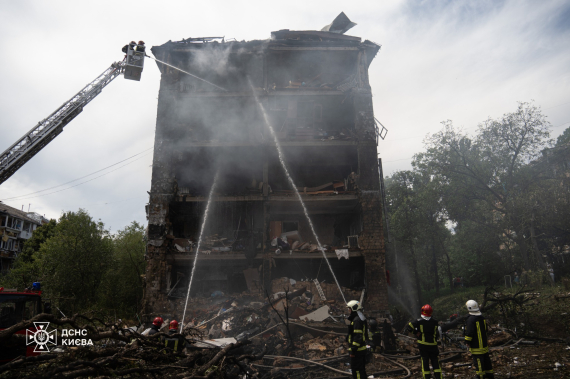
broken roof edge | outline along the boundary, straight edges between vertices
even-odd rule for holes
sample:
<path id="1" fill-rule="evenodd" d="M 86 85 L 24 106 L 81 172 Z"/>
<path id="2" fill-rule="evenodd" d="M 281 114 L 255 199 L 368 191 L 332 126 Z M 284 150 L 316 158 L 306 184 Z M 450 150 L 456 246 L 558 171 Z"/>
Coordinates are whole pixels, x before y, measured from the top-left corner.
<path id="1" fill-rule="evenodd" d="M 302 42 L 325 43 L 330 42 L 354 44 L 355 43 L 360 44 L 362 40 L 360 37 L 345 35 L 327 31 L 305 30 L 294 31 L 287 29 L 283 29 L 278 31 L 271 31 L 271 39 L 257 39 L 248 41 L 226 40 L 221 37 L 205 37 L 183 39 L 182 41 L 169 41 L 161 45 L 153 46 L 150 51 L 158 49 L 177 49 L 184 50 L 217 47 L 227 47 L 231 46 L 236 48 L 262 46 L 267 44 L 276 43 L 291 43 Z"/>
<path id="2" fill-rule="evenodd" d="M 305 30 L 297 30 L 281 29 L 283 30 L 275 31 L 271 32 L 271 39 L 274 40 L 303 40 L 301 39 L 310 40 L 313 38 L 318 38 L 320 42 L 325 42 L 321 39 L 332 40 L 336 40 L 356 42 L 360 42 L 362 38 L 358 37 L 345 35 L 327 31 Z"/>

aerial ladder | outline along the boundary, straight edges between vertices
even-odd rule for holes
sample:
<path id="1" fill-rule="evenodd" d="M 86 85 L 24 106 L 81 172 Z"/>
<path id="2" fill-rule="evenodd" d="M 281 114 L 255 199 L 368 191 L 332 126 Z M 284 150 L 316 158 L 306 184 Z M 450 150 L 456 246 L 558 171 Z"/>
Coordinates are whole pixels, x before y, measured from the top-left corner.
<path id="1" fill-rule="evenodd" d="M 0 185 L 4 182 L 62 132 L 64 127 L 83 111 L 85 106 L 101 93 L 103 89 L 122 73 L 125 79 L 140 81 L 144 64 L 145 50 L 144 43 L 139 45 L 131 43 L 122 49 L 127 54 L 122 61 L 115 62 L 101 74 L 46 118 L 41 121 L 0 155 Z"/>

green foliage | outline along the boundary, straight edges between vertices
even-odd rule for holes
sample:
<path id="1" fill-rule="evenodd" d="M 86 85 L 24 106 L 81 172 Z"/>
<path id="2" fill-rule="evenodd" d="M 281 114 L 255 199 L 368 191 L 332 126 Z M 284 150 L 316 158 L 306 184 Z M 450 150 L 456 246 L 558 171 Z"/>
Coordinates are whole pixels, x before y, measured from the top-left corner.
<path id="1" fill-rule="evenodd" d="M 451 282 L 453 277 L 462 277 L 467 285 L 492 285 L 501 280 L 504 275 L 525 269 L 543 273 L 546 267 L 545 254 L 551 263 L 555 263 L 566 245 L 570 243 L 570 148 L 563 144 L 570 132 L 570 127 L 559 140 L 556 148 L 550 138 L 549 124 L 539 108 L 531 103 L 519 103 L 516 110 L 497 119 L 489 119 L 481 123 L 475 136 L 469 136 L 453 126 L 451 121 L 443 122 L 443 129 L 425 139 L 426 150 L 414 156 L 413 170 L 396 172 L 387 181 L 387 199 L 392 235 L 396 238 L 397 252 L 392 249 L 389 261 L 393 268 L 394 262 L 406 262 L 413 275 L 406 275 L 408 281 L 413 278 L 418 292 L 438 294 L 440 285 Z"/>
<path id="2" fill-rule="evenodd" d="M 100 303 L 104 308 L 116 310 L 118 315 L 123 317 L 131 317 L 140 310 L 140 306 L 142 301 L 143 289 L 142 275 L 144 274 L 145 265 L 145 261 L 144 257 L 146 249 L 145 232 L 144 227 L 136 222 L 119 231 L 113 238 L 113 251 L 110 268 L 105 273 L 102 287 L 100 293 Z"/>
<path id="3" fill-rule="evenodd" d="M 86 211 L 80 209 L 78 212 L 67 212 L 62 215 L 56 227 L 54 236 L 41 245 L 37 259 L 41 267 L 42 275 L 41 279 L 43 287 L 49 296 L 67 310 L 86 309 L 92 307 L 98 298 L 99 289 L 105 272 L 110 266 L 113 249 L 112 239 L 102 222 L 95 222 Z"/>
<path id="4" fill-rule="evenodd" d="M 570 143 L 570 127 L 566 129 L 557 139 L 556 145 L 559 146 L 565 145 Z"/>
<path id="5" fill-rule="evenodd" d="M 144 256 L 146 247 L 144 227 L 134 222 L 112 237 L 102 222 L 94 221 L 86 211 L 65 212 L 58 221 L 52 220 L 47 224 L 37 229 L 26 243 L 21 254 L 16 259 L 13 268 L 8 275 L 0 280 L 0 286 L 23 289 L 35 281 L 41 281 L 45 297 L 66 314 L 95 309 L 101 309 L 120 317 L 132 318 L 140 310 L 143 286 L 141 276 L 144 272 L 145 265 Z"/>
<path id="6" fill-rule="evenodd" d="M 40 226 L 33 231 L 32 237 L 25 241 L 21 252 L 19 258 L 26 262 L 30 262 L 34 259 L 32 257 L 34 253 L 40 250 L 41 245 L 45 242 L 50 238 L 54 236 L 56 228 L 57 220 L 52 219 L 47 223 Z"/>
<path id="7" fill-rule="evenodd" d="M 54 235 L 57 222 L 52 219 L 46 224 L 39 227 L 33 232 L 32 237 L 25 242 L 20 253 L 14 263 L 11 269 L 7 275 L 2 281 L 4 286 L 11 288 L 15 288 L 22 289 L 30 286 L 35 281 L 39 280 L 41 273 L 39 262 L 36 262 L 37 252 L 39 252 L 41 245 Z"/>

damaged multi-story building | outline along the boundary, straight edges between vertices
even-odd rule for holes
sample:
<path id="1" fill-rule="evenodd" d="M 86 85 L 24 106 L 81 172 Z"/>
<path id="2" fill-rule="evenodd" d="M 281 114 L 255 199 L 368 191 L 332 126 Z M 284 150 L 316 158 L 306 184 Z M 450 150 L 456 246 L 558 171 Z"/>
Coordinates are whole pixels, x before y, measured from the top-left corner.
<path id="1" fill-rule="evenodd" d="M 335 282 L 319 248 L 301 205 L 285 175 L 274 141 L 256 98 L 260 101 L 277 136 L 288 169 L 302 197 L 329 262 L 341 286 L 360 291 L 366 289 L 364 300 L 367 311 L 387 312 L 388 301 L 380 187 L 377 154 L 379 130 L 374 115 L 368 69 L 380 49 L 378 44 L 343 34 L 352 24 L 343 13 L 332 24 L 319 31 L 276 30 L 268 40 L 232 41 L 221 38 L 191 38 L 154 47 L 150 50 L 157 59 L 186 72 L 158 63 L 161 74 L 150 199 L 147 209 L 149 223 L 144 308 L 147 315 L 170 314 L 179 318 L 188 286 L 208 197 L 216 176 L 217 180 L 197 262 L 190 296 L 207 296 L 218 291 L 230 294 L 247 291 L 263 295 L 271 291 L 272 279 L 285 277 L 299 281 L 317 279 L 321 282 Z"/>

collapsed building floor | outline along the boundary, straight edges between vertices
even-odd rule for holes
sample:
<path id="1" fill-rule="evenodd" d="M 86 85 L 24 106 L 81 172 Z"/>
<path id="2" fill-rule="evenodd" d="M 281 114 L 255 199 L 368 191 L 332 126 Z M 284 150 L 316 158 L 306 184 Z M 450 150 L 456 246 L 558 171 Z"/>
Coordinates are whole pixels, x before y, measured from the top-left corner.
<path id="1" fill-rule="evenodd" d="M 193 74 L 191 76 L 158 62 L 162 74 L 159 97 L 151 191 L 147 212 L 149 222 L 144 310 L 148 319 L 156 315 L 181 319 L 204 213 L 214 178 L 218 178 L 192 285 L 189 318 L 198 305 L 196 298 L 220 294 L 250 294 L 259 298 L 290 287 L 291 292 L 301 287 L 293 284 L 308 280 L 307 292 L 314 295 L 306 313 L 311 312 L 321 301 L 343 301 L 293 189 L 286 178 L 275 144 L 256 99 L 260 101 L 281 145 L 286 164 L 306 206 L 328 260 L 345 294 L 363 299 L 368 313 L 384 317 L 388 307 L 377 149 L 379 130 L 374 115 L 367 69 L 380 48 L 378 44 L 332 31 L 281 31 L 272 32 L 270 40 L 228 41 L 221 38 L 193 38 L 152 47 L 155 58 Z M 283 288 L 271 288 L 283 277 L 287 278 Z"/>

